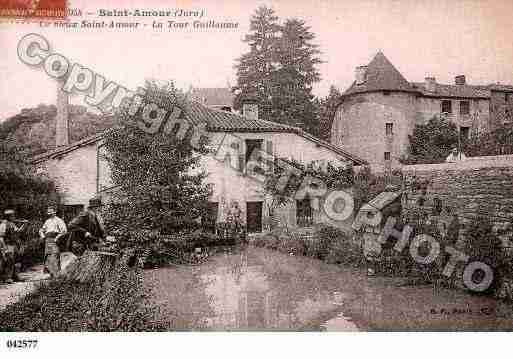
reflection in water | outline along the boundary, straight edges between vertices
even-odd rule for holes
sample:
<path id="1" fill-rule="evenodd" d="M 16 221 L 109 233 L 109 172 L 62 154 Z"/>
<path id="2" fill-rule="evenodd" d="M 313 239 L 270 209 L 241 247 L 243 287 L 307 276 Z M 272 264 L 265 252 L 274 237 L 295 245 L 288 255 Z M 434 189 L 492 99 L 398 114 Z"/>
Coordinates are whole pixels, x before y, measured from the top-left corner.
<path id="1" fill-rule="evenodd" d="M 155 299 L 162 309 L 163 314 L 172 321 L 172 329 L 183 330 L 348 330 L 476 330 L 512 329 L 513 317 L 509 307 L 490 298 L 476 296 L 460 291 L 440 289 L 436 290 L 431 287 L 400 287 L 401 280 L 396 278 L 367 277 L 357 270 L 327 264 L 309 258 L 289 256 L 269 250 L 251 247 L 232 253 L 218 254 L 199 267 L 170 267 L 147 272 L 147 283 L 152 286 Z"/>

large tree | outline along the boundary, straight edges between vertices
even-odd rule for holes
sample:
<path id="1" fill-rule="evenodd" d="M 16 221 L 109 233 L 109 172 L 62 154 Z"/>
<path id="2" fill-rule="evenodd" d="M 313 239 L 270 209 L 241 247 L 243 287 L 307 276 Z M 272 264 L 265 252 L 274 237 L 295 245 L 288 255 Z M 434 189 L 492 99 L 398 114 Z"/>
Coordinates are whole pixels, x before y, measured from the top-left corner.
<path id="1" fill-rule="evenodd" d="M 132 117 L 125 108 L 120 114 L 120 126 L 108 132 L 105 139 L 106 157 L 110 166 L 112 180 L 117 189 L 113 194 L 113 199 L 104 212 L 111 231 L 122 237 L 129 238 L 138 231 L 144 230 L 162 234 L 184 232 L 190 231 L 198 227 L 198 222 L 205 211 L 211 188 L 203 182 L 207 174 L 200 168 L 199 158 L 207 151 L 204 140 L 198 149 L 189 135 L 182 138 L 175 133 L 178 129 L 171 133 L 164 131 L 149 133 L 140 126 L 143 120 L 141 110 Z M 147 83 L 142 103 L 147 104 L 154 102 L 167 111 L 171 112 L 177 107 L 181 109 L 181 116 L 187 116 L 187 108 L 182 95 L 172 86 L 160 87 L 152 83 Z"/>
<path id="2" fill-rule="evenodd" d="M 262 6 L 257 9 L 250 21 L 250 30 L 243 40 L 249 47 L 249 51 L 241 56 L 237 61 L 236 67 L 237 73 L 237 84 L 235 88 L 237 94 L 235 100 L 235 109 L 241 108 L 243 99 L 250 97 L 254 97 L 259 101 L 260 112 L 264 118 L 270 118 L 272 110 L 271 102 L 273 85 L 272 80 L 274 71 L 277 69 L 278 40 L 280 28 L 277 17 L 272 9 Z"/>
<path id="3" fill-rule="evenodd" d="M 295 19 L 287 19 L 282 26 L 278 24 L 278 19 L 273 10 L 265 7 L 260 7 L 252 17 L 250 25 L 250 33 L 246 36 L 244 41 L 250 46 L 250 51 L 242 56 L 238 61 L 237 65 L 236 108 L 240 108 L 242 100 L 246 97 L 256 97 L 263 118 L 272 121 L 294 125 L 302 124 L 303 129 L 318 135 L 318 108 L 315 104 L 312 89 L 314 83 L 320 81 L 320 75 L 316 66 L 321 63 L 318 46 L 313 43 L 315 36 L 303 20 Z"/>
<path id="4" fill-rule="evenodd" d="M 319 53 L 318 46 L 311 42 L 316 38 L 304 21 L 297 19 L 288 19 L 281 28 L 281 34 L 278 58 L 280 66 L 273 74 L 273 81 L 275 85 L 272 99 L 273 111 L 271 120 L 294 125 L 300 123 L 305 130 L 318 136 L 318 118 L 317 107 L 313 104 L 314 97 L 312 93 L 312 87 L 314 83 L 320 81 L 320 75 L 316 67 L 321 61 L 318 57 Z"/>

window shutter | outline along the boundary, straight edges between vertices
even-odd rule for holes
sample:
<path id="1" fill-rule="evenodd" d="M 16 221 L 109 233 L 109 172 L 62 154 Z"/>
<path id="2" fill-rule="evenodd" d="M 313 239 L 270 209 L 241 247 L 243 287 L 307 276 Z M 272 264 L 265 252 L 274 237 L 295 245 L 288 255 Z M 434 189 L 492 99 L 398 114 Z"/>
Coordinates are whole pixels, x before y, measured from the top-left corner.
<path id="1" fill-rule="evenodd" d="M 243 142 L 242 141 L 239 143 L 238 152 L 239 153 L 238 160 L 238 169 L 240 173 L 245 174 L 245 170 L 244 170 L 246 165 L 245 160 L 245 147 Z"/>
<path id="2" fill-rule="evenodd" d="M 265 150 L 268 156 L 267 161 L 267 167 L 270 172 L 273 172 L 274 170 L 274 165 L 273 148 L 273 144 L 271 140 L 267 140 L 265 146 Z"/>

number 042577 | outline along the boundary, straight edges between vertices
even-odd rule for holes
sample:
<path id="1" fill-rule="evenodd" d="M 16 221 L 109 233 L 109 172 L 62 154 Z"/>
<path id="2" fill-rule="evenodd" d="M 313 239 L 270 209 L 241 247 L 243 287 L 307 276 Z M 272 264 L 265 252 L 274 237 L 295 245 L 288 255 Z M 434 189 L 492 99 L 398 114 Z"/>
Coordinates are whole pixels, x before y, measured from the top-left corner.
<path id="1" fill-rule="evenodd" d="M 36 348 L 38 343 L 38 340 L 34 340 L 23 339 L 19 340 L 7 340 L 6 344 L 7 348 L 18 349 L 23 349 Z"/>

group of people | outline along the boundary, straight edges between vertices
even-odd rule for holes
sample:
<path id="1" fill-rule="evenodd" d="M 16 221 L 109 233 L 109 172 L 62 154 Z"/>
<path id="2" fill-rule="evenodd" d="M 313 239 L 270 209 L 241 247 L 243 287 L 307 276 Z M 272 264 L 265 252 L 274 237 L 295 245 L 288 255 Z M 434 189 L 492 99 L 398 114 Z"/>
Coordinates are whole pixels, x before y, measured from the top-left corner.
<path id="1" fill-rule="evenodd" d="M 54 279 L 59 273 L 61 268 L 60 261 L 61 247 L 80 256 L 87 250 L 97 250 L 100 242 L 107 236 L 102 222 L 97 212 L 101 205 L 101 200 L 97 198 L 92 198 L 87 209 L 78 214 L 67 226 L 63 220 L 57 216 L 56 208 L 51 206 L 47 210 L 48 218 L 39 231 L 39 237 L 45 241 L 44 264 L 45 271 Z M 20 257 L 21 244 L 20 236 L 29 221 L 15 219 L 15 211 L 7 208 L 4 212 L 5 218 L 0 223 L 0 281 L 9 284 L 19 280 L 16 265 Z"/>

